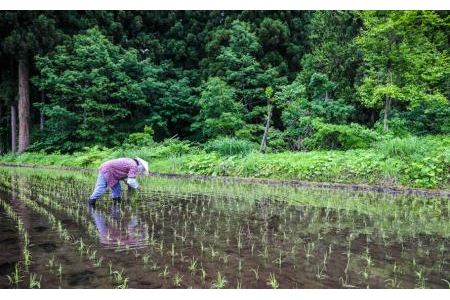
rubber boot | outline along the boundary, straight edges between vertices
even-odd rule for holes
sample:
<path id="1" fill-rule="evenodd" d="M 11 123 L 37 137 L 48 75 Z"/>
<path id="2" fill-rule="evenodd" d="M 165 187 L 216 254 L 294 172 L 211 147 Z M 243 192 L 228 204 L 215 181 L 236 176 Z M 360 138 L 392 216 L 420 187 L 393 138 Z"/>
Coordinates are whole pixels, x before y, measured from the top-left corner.
<path id="1" fill-rule="evenodd" d="M 112 199 L 115 205 L 116 204 L 120 204 L 121 202 L 121 197 L 116 197 L 112 198 Z"/>
<path id="2" fill-rule="evenodd" d="M 95 204 L 97 199 L 90 199 L 89 197 L 88 201 L 87 201 L 89 206 L 94 207 L 95 207 Z"/>

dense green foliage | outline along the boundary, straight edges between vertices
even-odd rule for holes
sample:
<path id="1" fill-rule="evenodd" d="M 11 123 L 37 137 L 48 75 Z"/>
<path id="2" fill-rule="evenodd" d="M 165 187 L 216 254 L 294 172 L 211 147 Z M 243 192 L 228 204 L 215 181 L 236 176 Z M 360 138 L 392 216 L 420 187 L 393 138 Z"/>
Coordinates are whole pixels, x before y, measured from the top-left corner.
<path id="1" fill-rule="evenodd" d="M 193 145 L 176 139 L 172 139 L 146 147 L 137 146 L 125 149 L 113 149 L 93 147 L 73 154 L 47 154 L 43 152 L 26 153 L 22 155 L 5 155 L 1 157 L 0 162 L 9 162 L 26 164 L 97 168 L 100 163 L 109 159 L 126 156 L 131 157 L 138 156 L 149 161 L 151 171 L 155 172 L 269 178 L 296 179 L 326 182 L 357 183 L 390 186 L 401 186 L 425 188 L 449 188 L 450 176 L 450 138 L 442 136 L 418 138 L 412 137 L 380 140 L 371 144 L 371 148 L 342 151 L 315 151 L 294 153 L 290 152 L 263 154 L 255 150 L 258 146 L 243 140 L 224 138 L 213 140 L 202 146 Z"/>
<path id="2" fill-rule="evenodd" d="M 3 66 L 0 72 L 0 95 L 1 151 L 6 152 L 11 141 L 9 106 L 17 101 L 17 59 L 26 59 L 30 62 L 32 122 L 31 150 L 71 152 L 94 146 L 123 146 L 130 134 L 142 132 L 145 126 L 152 129 L 152 136 L 157 142 L 174 136 L 194 142 L 204 142 L 209 139 L 228 136 L 260 144 L 269 106 L 272 112 L 267 144 L 272 151 L 365 148 L 380 135 L 399 136 L 433 134 L 448 134 L 450 130 L 448 33 L 449 15 L 444 11 L 309 11 L 97 11 L 0 12 L 0 60 Z M 273 96 L 267 98 L 266 88 L 273 90 Z"/>
<path id="3" fill-rule="evenodd" d="M 375 183 L 389 182 L 424 187 L 442 187 L 448 179 L 448 135 L 450 131 L 449 85 L 450 65 L 448 50 L 449 13 L 445 11 L 86 11 L 32 12 L 0 11 L 0 153 L 7 153 L 11 146 L 11 106 L 17 105 L 18 60 L 29 61 L 31 112 L 31 152 L 20 158 L 6 155 L 3 159 L 36 162 L 37 158 L 52 164 L 64 157 L 66 165 L 93 166 L 109 157 L 138 155 L 153 160 L 156 170 L 247 176 L 283 176 L 312 180 L 355 181 Z M 268 155 L 256 154 L 261 145 L 267 145 Z M 313 151 L 290 154 L 286 151 Z M 268 139 L 262 141 L 265 131 Z"/>

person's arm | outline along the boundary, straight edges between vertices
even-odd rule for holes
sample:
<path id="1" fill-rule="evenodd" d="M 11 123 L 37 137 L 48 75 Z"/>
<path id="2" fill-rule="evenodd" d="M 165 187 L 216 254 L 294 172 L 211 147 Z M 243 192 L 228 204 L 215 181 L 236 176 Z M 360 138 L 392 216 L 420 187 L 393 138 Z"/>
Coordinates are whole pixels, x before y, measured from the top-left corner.
<path id="1" fill-rule="evenodd" d="M 137 178 L 127 178 L 127 181 L 126 182 L 128 186 L 134 189 L 140 190 L 140 187 L 136 179 Z"/>
<path id="2" fill-rule="evenodd" d="M 140 187 L 136 179 L 137 173 L 138 175 L 138 170 L 137 166 L 133 165 L 129 170 L 127 175 L 127 179 L 126 182 L 128 186 L 134 189 L 140 190 Z"/>

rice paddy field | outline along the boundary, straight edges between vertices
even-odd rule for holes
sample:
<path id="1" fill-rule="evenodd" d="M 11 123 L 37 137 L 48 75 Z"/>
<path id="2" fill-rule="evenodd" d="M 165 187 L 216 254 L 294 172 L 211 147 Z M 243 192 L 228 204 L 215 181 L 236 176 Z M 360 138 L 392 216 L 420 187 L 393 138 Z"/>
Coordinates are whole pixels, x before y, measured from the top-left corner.
<path id="1" fill-rule="evenodd" d="M 450 288 L 449 246 L 450 226 L 450 198 L 412 195 L 396 195 L 359 191 L 343 191 L 315 188 L 297 188 L 284 186 L 151 177 L 139 178 L 143 192 L 132 194 L 124 193 L 122 202 L 116 205 L 105 195 L 94 208 L 89 208 L 86 201 L 94 186 L 96 173 L 88 172 L 0 167 L 0 288 L 298 288 Z"/>

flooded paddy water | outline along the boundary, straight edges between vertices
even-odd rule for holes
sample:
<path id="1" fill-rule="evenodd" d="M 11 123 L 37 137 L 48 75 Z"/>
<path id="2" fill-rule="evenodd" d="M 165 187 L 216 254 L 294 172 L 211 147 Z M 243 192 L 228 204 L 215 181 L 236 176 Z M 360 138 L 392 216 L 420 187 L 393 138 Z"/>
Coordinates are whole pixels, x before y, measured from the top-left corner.
<path id="1" fill-rule="evenodd" d="M 450 205 L 448 197 L 433 197 L 345 191 L 252 184 L 232 184 L 223 182 L 149 177 L 140 179 L 143 189 L 140 194 L 124 195 L 122 203 L 116 205 L 105 195 L 93 210 L 85 203 L 94 186 L 96 173 L 18 168 L 0 168 L 0 288 L 26 288 L 30 287 L 51 288 L 448 288 L 450 284 L 449 246 L 450 228 Z"/>

